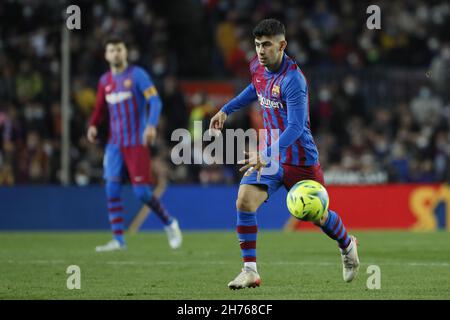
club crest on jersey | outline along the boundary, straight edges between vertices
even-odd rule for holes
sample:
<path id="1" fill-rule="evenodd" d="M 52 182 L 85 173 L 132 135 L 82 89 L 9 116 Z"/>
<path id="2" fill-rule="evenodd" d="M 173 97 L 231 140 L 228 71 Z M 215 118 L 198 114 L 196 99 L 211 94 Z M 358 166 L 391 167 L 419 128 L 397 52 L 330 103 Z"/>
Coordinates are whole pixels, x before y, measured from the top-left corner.
<path id="1" fill-rule="evenodd" d="M 280 87 L 276 85 L 274 85 L 272 89 L 272 96 L 278 98 L 279 98 L 280 94 Z"/>
<path id="2" fill-rule="evenodd" d="M 127 89 L 131 87 L 132 86 L 132 82 L 131 79 L 127 78 L 128 79 L 125 79 L 123 84 L 126 89 L 127 87 Z"/>

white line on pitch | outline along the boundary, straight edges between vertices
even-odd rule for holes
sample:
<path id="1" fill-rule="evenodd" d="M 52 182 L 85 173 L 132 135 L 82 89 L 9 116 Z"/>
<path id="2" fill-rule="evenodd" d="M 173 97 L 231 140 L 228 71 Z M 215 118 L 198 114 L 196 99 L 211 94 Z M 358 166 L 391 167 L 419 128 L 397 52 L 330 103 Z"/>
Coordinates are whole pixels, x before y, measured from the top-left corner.
<path id="1" fill-rule="evenodd" d="M 126 265 L 163 265 L 186 264 L 191 264 L 228 265 L 232 262 L 208 260 L 210 261 L 187 261 L 183 262 L 182 260 L 172 261 L 162 261 L 154 261 L 150 262 L 146 261 L 109 261 L 101 262 L 103 261 L 87 262 L 91 264 Z M 399 266 L 422 267 L 450 267 L 450 262 L 444 262 L 440 261 L 432 262 L 376 262 L 372 261 L 371 263 L 365 262 L 360 265 L 371 265 L 375 264 L 381 266 Z M 262 262 L 261 265 L 293 265 L 302 266 L 306 265 L 321 266 L 330 266 L 339 265 L 339 262 L 307 261 L 278 261 L 276 262 Z M 6 260 L 7 263 L 14 264 L 66 264 L 71 263 L 74 261 L 54 260 Z"/>

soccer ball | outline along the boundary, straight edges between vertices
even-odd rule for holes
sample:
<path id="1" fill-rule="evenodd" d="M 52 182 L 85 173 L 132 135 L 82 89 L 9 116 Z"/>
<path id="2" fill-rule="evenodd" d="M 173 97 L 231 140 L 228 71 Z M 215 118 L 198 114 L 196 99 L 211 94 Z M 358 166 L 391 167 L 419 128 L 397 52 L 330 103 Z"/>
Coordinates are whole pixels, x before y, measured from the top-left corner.
<path id="1" fill-rule="evenodd" d="M 293 216 L 304 221 L 316 221 L 322 218 L 323 214 L 328 210 L 329 202 L 328 194 L 325 188 L 319 183 L 313 180 L 303 180 L 296 183 L 288 192 L 286 201 L 288 209 Z"/>

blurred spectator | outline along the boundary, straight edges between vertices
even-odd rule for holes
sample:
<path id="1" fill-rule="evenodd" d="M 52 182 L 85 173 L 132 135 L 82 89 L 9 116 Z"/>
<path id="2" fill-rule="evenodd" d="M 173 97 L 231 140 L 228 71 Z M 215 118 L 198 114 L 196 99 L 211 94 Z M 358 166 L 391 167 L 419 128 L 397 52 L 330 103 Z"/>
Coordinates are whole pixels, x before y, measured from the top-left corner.
<path id="1" fill-rule="evenodd" d="M 217 45 L 223 57 L 226 64 L 230 66 L 230 58 L 232 53 L 238 45 L 238 40 L 236 36 L 237 32 L 235 23 L 237 18 L 238 12 L 234 10 L 232 10 L 227 13 L 226 20 L 225 20 L 217 25 L 216 34 L 216 39 Z"/>
<path id="2" fill-rule="evenodd" d="M 83 82 L 79 77 L 73 83 L 72 90 L 74 98 L 76 105 L 85 117 L 89 117 L 95 103 L 96 97 L 96 93 L 93 88 L 86 85 Z"/>
<path id="3" fill-rule="evenodd" d="M 14 101 L 16 98 L 16 85 L 15 81 L 13 68 L 11 64 L 5 63 L 0 63 L 0 99 L 3 101 Z"/>
<path id="4" fill-rule="evenodd" d="M 446 42 L 441 48 L 439 55 L 433 58 L 431 65 L 431 71 L 430 76 L 432 81 L 435 86 L 437 92 L 444 98 L 448 101 L 450 101 L 450 92 L 449 88 L 450 78 L 450 42 Z"/>
<path id="5" fill-rule="evenodd" d="M 229 55 L 228 62 L 228 67 L 232 74 L 236 76 L 241 78 L 250 80 L 249 69 L 249 64 L 251 60 L 255 55 L 255 50 L 254 52 L 253 46 L 247 38 L 241 40 L 237 46 L 233 49 Z"/>
<path id="6" fill-rule="evenodd" d="M 38 95 L 42 93 L 43 85 L 41 74 L 37 70 L 32 70 L 30 61 L 25 60 L 20 63 L 19 67 L 19 71 L 16 77 L 16 95 L 19 99 L 21 101 L 25 102 L 37 97 Z"/>
<path id="7" fill-rule="evenodd" d="M 75 173 L 75 178 L 74 178 L 76 185 L 81 186 L 85 186 L 89 184 L 91 175 L 90 172 L 90 164 L 87 162 L 79 162 Z"/>
<path id="8" fill-rule="evenodd" d="M 422 87 L 419 92 L 418 96 L 414 97 L 411 103 L 411 111 L 414 119 L 418 124 L 422 126 L 426 124 L 433 126 L 437 125 L 438 121 L 439 121 L 441 116 L 441 112 L 443 105 L 442 100 L 437 96 L 433 95 L 429 87 Z"/>
<path id="9" fill-rule="evenodd" d="M 209 119 L 213 114 L 216 110 L 213 104 L 209 98 L 206 92 L 200 92 L 194 96 L 192 100 L 193 106 L 190 113 L 189 122 L 189 128 L 193 141 L 202 140 L 203 134 L 209 127 Z M 201 126 L 196 125 L 201 122 Z"/>
<path id="10" fill-rule="evenodd" d="M 443 182 L 445 181 L 450 182 L 450 135 L 448 131 L 447 132 L 443 131 L 439 131 L 436 136 L 435 143 L 435 149 L 436 155 L 434 160 L 435 176 L 438 180 Z"/>
<path id="11" fill-rule="evenodd" d="M 167 122 L 164 132 L 165 141 L 170 141 L 172 132 L 179 128 L 187 128 L 188 123 L 189 115 L 185 99 L 183 94 L 179 86 L 177 78 L 173 75 L 165 76 L 163 89 L 160 93 L 164 107 L 163 108 L 162 113 Z"/>
<path id="12" fill-rule="evenodd" d="M 391 159 L 389 164 L 390 170 L 390 181 L 401 182 L 409 182 L 409 163 L 408 159 L 404 145 L 396 141 L 392 146 L 391 150 L 392 150 L 390 157 Z"/>
<path id="13" fill-rule="evenodd" d="M 362 95 L 360 86 L 359 81 L 356 77 L 352 76 L 345 77 L 336 97 L 336 106 L 342 116 L 338 117 L 338 112 L 335 112 L 336 120 L 346 116 L 346 114 L 350 114 L 358 116 L 366 121 L 368 116 L 363 95 Z"/>

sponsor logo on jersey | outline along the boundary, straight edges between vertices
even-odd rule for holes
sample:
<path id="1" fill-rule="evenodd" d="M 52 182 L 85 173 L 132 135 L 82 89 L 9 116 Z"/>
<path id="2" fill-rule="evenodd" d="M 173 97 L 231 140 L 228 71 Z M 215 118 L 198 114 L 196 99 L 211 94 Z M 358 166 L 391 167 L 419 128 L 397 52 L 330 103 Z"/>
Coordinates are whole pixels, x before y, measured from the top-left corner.
<path id="1" fill-rule="evenodd" d="M 283 107 L 282 103 L 278 101 L 274 101 L 266 98 L 261 95 L 262 94 L 257 93 L 258 99 L 261 106 L 267 108 L 276 109 L 280 108 L 283 109 Z"/>
<path id="2" fill-rule="evenodd" d="M 113 104 L 119 103 L 128 99 L 132 97 L 132 92 L 130 91 L 118 91 L 120 92 L 115 92 L 108 94 L 105 95 L 105 98 L 108 103 Z"/>

